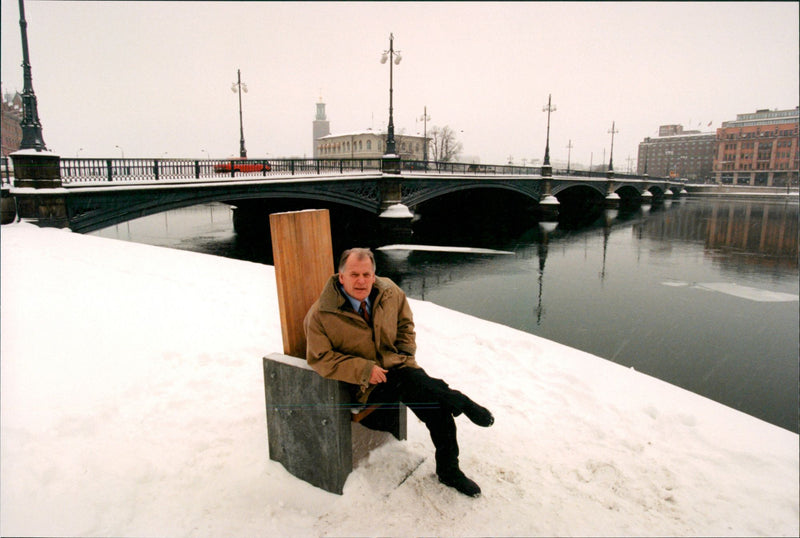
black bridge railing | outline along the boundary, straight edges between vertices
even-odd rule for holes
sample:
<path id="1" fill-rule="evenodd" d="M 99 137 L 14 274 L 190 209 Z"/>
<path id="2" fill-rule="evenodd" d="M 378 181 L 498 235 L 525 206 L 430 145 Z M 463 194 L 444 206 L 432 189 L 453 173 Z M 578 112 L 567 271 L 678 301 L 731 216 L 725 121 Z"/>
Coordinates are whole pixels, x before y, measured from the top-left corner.
<path id="1" fill-rule="evenodd" d="M 541 175 L 542 167 L 537 167 L 510 165 L 498 165 L 465 163 L 443 162 L 409 161 L 402 161 L 401 168 L 408 171 L 465 174 L 531 175 Z M 606 178 L 606 172 L 602 170 L 589 171 L 579 170 L 553 169 L 551 174 L 558 176 Z M 614 172 L 614 177 L 620 179 L 632 179 L 660 181 L 668 178 L 632 174 L 627 174 Z"/>
<path id="2" fill-rule="evenodd" d="M 173 181 L 198 179 L 206 181 L 215 179 L 238 178 L 255 178 L 274 175 L 323 174 L 375 171 L 381 170 L 381 159 L 241 159 L 215 160 L 179 159 L 131 159 L 117 158 L 107 159 L 85 158 L 62 158 L 60 162 L 62 184 L 101 182 L 129 182 L 161 180 Z"/>
<path id="3" fill-rule="evenodd" d="M 382 159 L 218 159 L 214 160 L 184 159 L 62 158 L 60 162 L 61 179 L 63 184 L 110 182 L 128 183 L 158 181 L 182 181 L 245 178 L 255 179 L 270 176 L 338 174 L 357 172 L 373 172 L 382 170 Z M 541 176 L 541 167 L 445 162 L 401 160 L 400 169 L 405 172 L 469 175 L 522 175 Z M 605 171 L 553 170 L 553 176 L 605 178 Z M 9 173 L 9 159 L 3 158 L 0 182 L 7 185 L 13 183 L 13 173 Z M 615 173 L 616 180 L 633 179 L 659 181 L 667 178 Z"/>
<path id="4" fill-rule="evenodd" d="M 407 171 L 444 173 L 465 174 L 535 175 L 541 174 L 541 167 L 530 167 L 514 165 L 497 165 L 470 163 L 446 162 L 423 161 L 411 160 L 403 160 L 401 163 L 401 169 Z"/>

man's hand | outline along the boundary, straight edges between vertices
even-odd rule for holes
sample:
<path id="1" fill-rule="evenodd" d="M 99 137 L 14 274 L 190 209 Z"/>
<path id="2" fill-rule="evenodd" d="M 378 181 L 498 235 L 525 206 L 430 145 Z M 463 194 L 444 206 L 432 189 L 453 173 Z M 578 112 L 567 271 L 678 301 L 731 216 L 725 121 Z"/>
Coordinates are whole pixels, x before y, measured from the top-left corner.
<path id="1" fill-rule="evenodd" d="M 375 385 L 381 383 L 386 382 L 386 373 L 389 371 L 376 365 L 374 365 L 370 376 L 369 383 Z"/>

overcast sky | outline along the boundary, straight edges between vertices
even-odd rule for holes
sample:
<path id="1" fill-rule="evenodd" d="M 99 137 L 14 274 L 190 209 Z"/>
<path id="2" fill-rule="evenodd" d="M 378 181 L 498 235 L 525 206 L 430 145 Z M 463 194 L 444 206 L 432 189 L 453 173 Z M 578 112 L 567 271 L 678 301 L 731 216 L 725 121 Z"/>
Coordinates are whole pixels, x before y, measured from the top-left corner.
<path id="1" fill-rule="evenodd" d="M 249 157 L 311 156 L 315 103 L 323 98 L 333 134 L 369 128 L 384 130 L 388 120 L 389 66 L 378 62 L 392 32 L 403 61 L 394 68 L 394 120 L 396 132 L 422 133 L 424 106 L 430 117 L 428 127 L 449 125 L 457 132 L 466 156 L 478 156 L 484 164 L 544 158 L 548 93 L 556 108 L 551 117 L 551 161 L 566 161 L 571 140 L 571 163 L 608 162 L 612 122 L 616 122 L 614 164 L 617 171 L 626 171 L 642 138 L 657 135 L 658 125 L 680 123 L 686 128 L 713 131 L 721 122 L 760 108 L 783 109 L 798 106 L 798 2 L 616 3 L 514 2 L 425 3 L 153 2 L 25 1 L 33 84 L 47 148 L 65 157 L 203 157 L 223 158 L 239 154 L 238 99 L 231 89 L 238 68 L 250 92 L 242 96 L 245 139 Z M 18 0 L 2 0 L 2 92 L 23 91 Z"/>

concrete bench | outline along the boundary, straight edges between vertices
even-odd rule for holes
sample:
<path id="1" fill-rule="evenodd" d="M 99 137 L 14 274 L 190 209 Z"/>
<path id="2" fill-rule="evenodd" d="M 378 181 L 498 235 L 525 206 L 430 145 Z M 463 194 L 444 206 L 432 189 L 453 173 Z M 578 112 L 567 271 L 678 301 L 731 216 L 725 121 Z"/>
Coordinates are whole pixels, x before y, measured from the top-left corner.
<path id="1" fill-rule="evenodd" d="M 345 383 L 321 377 L 302 359 L 279 353 L 273 353 L 263 358 L 269 453 L 270 459 L 280 462 L 291 474 L 327 491 L 341 495 L 347 477 L 360 460 L 374 448 L 393 436 L 401 441 L 407 438 L 407 415 L 405 406 L 371 406 L 362 410 L 352 400 Z M 356 415 L 352 410 L 360 410 Z"/>

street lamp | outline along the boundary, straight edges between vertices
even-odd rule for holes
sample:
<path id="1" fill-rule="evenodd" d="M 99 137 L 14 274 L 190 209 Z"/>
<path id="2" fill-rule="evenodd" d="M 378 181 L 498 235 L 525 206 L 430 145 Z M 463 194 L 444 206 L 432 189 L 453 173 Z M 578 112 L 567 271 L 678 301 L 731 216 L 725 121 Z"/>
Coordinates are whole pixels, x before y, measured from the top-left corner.
<path id="1" fill-rule="evenodd" d="M 384 64 L 389 60 L 390 72 L 389 99 L 389 121 L 388 125 L 386 154 L 391 155 L 396 155 L 396 146 L 394 136 L 393 109 L 393 71 L 392 64 L 398 65 L 402 59 L 399 51 L 394 51 L 393 46 L 393 34 L 390 32 L 390 47 L 388 51 L 384 51 L 381 58 L 381 63 Z"/>
<path id="2" fill-rule="evenodd" d="M 607 176 L 612 177 L 614 172 L 613 169 L 613 153 L 614 135 L 620 131 L 615 129 L 615 121 L 612 121 L 612 129 L 608 132 L 612 135 L 611 140 L 609 167 L 607 171 Z"/>
<path id="3" fill-rule="evenodd" d="M 38 116 L 37 101 L 33 88 L 31 67 L 29 57 L 27 34 L 27 24 L 25 17 L 23 0 L 19 0 L 20 26 L 21 32 L 23 63 L 22 62 L 24 82 L 22 98 L 23 104 L 23 115 L 20 124 L 22 135 L 20 149 L 34 149 L 38 152 L 47 150 L 43 137 L 41 124 Z"/>
<path id="4" fill-rule="evenodd" d="M 552 168 L 550 164 L 549 147 L 550 115 L 552 111 L 556 111 L 556 107 L 551 105 L 551 96 L 549 93 L 548 98 L 548 103 L 544 108 L 543 106 L 543 111 L 547 111 L 547 130 L 546 147 L 544 161 L 542 168 L 542 176 L 552 176 Z"/>
<path id="5" fill-rule="evenodd" d="M 571 150 L 574 146 L 572 144 L 570 139 L 567 146 L 566 146 L 568 150 L 568 156 L 567 171 L 567 175 L 569 175 L 570 171 L 570 164 Z"/>
<path id="6" fill-rule="evenodd" d="M 246 84 L 241 82 L 240 70 L 237 68 L 237 82 L 233 84 L 231 88 L 232 92 L 237 93 L 238 91 L 239 107 L 240 129 L 240 158 L 247 158 L 243 131 L 242 110 L 242 99 L 241 94 L 243 90 L 246 94 L 248 92 Z"/>
<path id="7" fill-rule="evenodd" d="M 423 144 L 424 150 L 424 160 L 427 164 L 428 157 L 428 153 L 427 146 L 428 142 L 427 135 L 427 121 L 430 120 L 430 116 L 427 113 L 427 108 L 425 105 L 423 116 L 419 119 L 424 122 L 424 140 Z"/>
<path id="8" fill-rule="evenodd" d="M 666 170 L 666 174 L 667 176 L 671 177 L 672 171 L 672 161 L 673 163 L 672 155 L 675 153 L 671 150 L 667 150 L 663 152 L 665 156 L 669 156 L 670 157 L 666 159 L 667 165 Z"/>
<path id="9" fill-rule="evenodd" d="M 119 145 L 115 145 L 115 147 L 121 151 L 121 158 L 125 158 L 124 154 L 124 150 Z"/>

